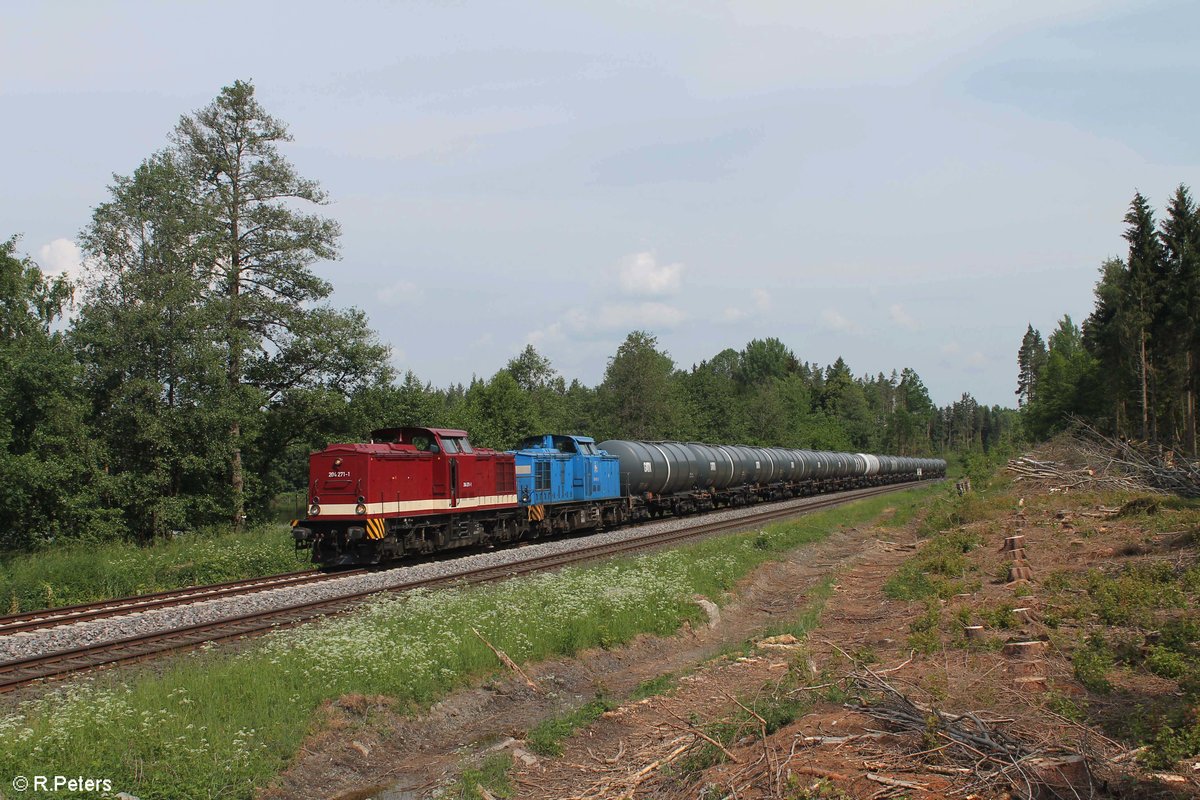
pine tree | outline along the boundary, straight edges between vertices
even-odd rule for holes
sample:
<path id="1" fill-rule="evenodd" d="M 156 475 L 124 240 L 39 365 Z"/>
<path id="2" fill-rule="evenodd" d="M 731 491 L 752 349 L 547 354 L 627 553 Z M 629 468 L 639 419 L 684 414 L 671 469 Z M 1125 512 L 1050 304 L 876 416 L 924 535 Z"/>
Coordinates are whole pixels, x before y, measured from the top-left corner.
<path id="1" fill-rule="evenodd" d="M 1018 407 L 1028 406 L 1035 401 L 1037 394 L 1037 384 L 1038 378 L 1044 368 L 1047 356 L 1047 350 L 1040 333 L 1029 324 L 1018 353 L 1018 384 L 1016 392 L 1018 399 Z"/>
<path id="2" fill-rule="evenodd" d="M 1187 187 L 1180 184 L 1170 202 L 1160 232 L 1167 272 L 1165 283 L 1171 290 L 1164 294 L 1159 327 L 1162 343 L 1169 351 L 1164 358 L 1165 382 L 1169 384 L 1171 393 L 1180 397 L 1179 403 L 1183 424 L 1182 441 L 1187 452 L 1195 455 L 1197 447 L 1197 392 L 1200 388 L 1200 377 L 1196 374 L 1200 368 L 1200 214 Z"/>
<path id="3" fill-rule="evenodd" d="M 1162 294 L 1166 288 L 1163 278 L 1164 264 L 1153 212 L 1146 198 L 1137 192 L 1124 219 L 1127 226 L 1124 237 L 1129 244 L 1127 263 L 1126 306 L 1126 331 L 1131 337 L 1137 356 L 1141 419 L 1140 438 L 1155 438 L 1156 433 L 1153 426 L 1155 419 L 1152 409 L 1152 390 L 1153 370 L 1151 337 Z"/>

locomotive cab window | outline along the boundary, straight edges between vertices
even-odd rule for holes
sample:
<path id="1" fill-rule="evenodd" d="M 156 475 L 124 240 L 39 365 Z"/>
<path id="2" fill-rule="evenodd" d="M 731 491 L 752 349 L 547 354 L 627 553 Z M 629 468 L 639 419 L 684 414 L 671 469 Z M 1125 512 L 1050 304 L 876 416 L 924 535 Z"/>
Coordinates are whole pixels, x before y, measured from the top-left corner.
<path id="1" fill-rule="evenodd" d="M 550 465 L 548 461 L 541 460 L 535 463 L 535 491 L 545 491 L 550 490 L 551 486 Z"/>
<path id="2" fill-rule="evenodd" d="M 456 454 L 461 452 L 456 439 L 448 437 L 441 439 L 443 450 L 446 454 Z"/>

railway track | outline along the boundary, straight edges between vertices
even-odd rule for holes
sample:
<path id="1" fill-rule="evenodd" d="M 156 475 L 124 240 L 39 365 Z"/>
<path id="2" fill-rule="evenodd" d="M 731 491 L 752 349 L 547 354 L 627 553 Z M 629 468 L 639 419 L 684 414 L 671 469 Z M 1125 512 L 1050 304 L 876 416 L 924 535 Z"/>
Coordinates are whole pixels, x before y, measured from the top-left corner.
<path id="1" fill-rule="evenodd" d="M 728 520 L 714 521 L 671 531 L 636 536 L 616 542 L 598 544 L 494 566 L 465 570 L 438 577 L 400 583 L 382 590 L 375 589 L 238 616 L 0 663 L 0 694 L 38 681 L 63 677 L 70 674 L 99 667 L 147 660 L 165 653 L 186 650 L 206 644 L 266 633 L 275 629 L 296 625 L 316 618 L 349 611 L 374 595 L 463 583 L 480 583 L 508 578 L 598 559 L 658 548 L 691 539 L 755 527 L 771 521 L 798 516 L 856 500 L 924 485 L 926 481 L 842 492 L 834 495 L 813 497 L 808 504 L 781 509 L 770 509 Z M 191 596 L 186 589 L 153 596 L 112 601 L 105 610 L 83 607 L 52 610 L 93 615 L 69 620 L 94 619 L 195 600 L 179 599 Z M 238 594 L 237 583 L 252 585 L 243 591 L 263 591 L 285 585 L 282 579 L 297 580 L 299 573 L 209 587 L 196 587 L 196 593 L 209 588 L 223 594 L 200 595 L 197 599 Z M 16 620 L 10 617 L 14 624 L 34 624 L 32 619 Z M 133 604 L 142 599 L 159 605 Z M 259 584 L 274 580 L 274 585 L 258 588 Z M 343 577 L 351 572 L 344 572 L 325 577 Z M 51 620 L 48 624 L 68 624 Z M 15 616 L 30 618 L 33 614 Z"/>
<path id="2" fill-rule="evenodd" d="M 311 570 L 208 585 L 187 587 L 175 590 L 115 599 L 93 603 L 59 607 L 4 616 L 0 616 L 0 636 L 17 632 L 37 630 L 167 607 L 326 581 L 367 572 L 360 569 L 331 573 L 323 573 Z"/>

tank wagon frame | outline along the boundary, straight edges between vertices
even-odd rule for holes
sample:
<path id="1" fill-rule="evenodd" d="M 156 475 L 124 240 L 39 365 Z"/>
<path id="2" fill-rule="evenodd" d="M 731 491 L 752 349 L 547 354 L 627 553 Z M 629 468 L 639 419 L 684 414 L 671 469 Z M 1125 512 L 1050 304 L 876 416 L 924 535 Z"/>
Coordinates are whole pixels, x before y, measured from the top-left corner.
<path id="1" fill-rule="evenodd" d="M 472 447 L 464 430 L 402 426 L 374 431 L 369 443 L 335 444 L 310 457 L 308 517 L 292 524 L 296 548 L 312 548 L 313 561 L 327 567 L 369 564 L 468 546 L 491 545 L 567 532 L 601 529 L 669 514 L 681 516 L 716 509 L 944 475 L 944 460 L 693 442 L 609 440 L 598 444 L 587 436 L 551 435 L 529 437 L 511 452 Z"/>

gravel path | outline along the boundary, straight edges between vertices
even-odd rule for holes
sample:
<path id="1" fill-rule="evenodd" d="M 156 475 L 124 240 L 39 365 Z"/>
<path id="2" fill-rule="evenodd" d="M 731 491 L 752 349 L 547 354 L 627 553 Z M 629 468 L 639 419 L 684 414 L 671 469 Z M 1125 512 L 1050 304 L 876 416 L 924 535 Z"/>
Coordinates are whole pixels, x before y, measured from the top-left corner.
<path id="1" fill-rule="evenodd" d="M 0 663 L 119 639 L 194 625 L 255 612 L 266 611 L 373 590 L 381 591 L 413 581 L 448 576 L 463 571 L 514 563 L 538 555 L 566 552 L 595 544 L 617 542 L 650 534 L 676 530 L 696 525 L 697 517 L 665 519 L 618 530 L 579 537 L 561 538 L 541 543 L 509 548 L 326 581 L 306 586 L 289 587 L 100 619 L 55 627 L 41 631 L 11 633 L 0 637 Z M 703 522 L 733 520 L 763 511 L 763 505 L 706 514 Z M 770 505 L 772 509 L 802 508 L 824 497 L 808 497 Z"/>

